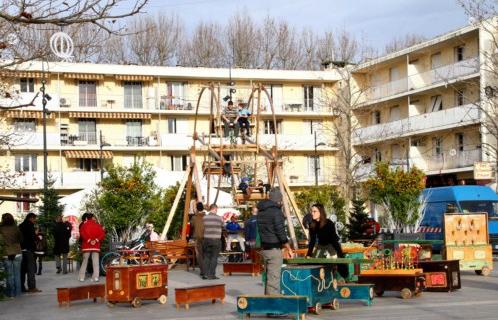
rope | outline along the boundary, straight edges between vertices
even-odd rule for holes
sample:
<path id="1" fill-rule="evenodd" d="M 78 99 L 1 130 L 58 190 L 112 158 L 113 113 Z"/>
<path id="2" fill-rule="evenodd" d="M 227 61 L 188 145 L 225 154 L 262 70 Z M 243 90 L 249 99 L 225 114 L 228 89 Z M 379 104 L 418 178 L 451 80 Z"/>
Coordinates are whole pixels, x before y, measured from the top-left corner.
<path id="1" fill-rule="evenodd" d="M 288 287 L 285 282 L 285 274 L 289 274 L 289 279 L 292 281 L 296 281 L 303 282 L 309 279 L 310 278 L 317 281 L 318 283 L 317 287 L 317 291 L 320 293 L 324 290 L 325 290 L 329 289 L 332 285 L 334 281 L 333 280 L 333 272 L 330 272 L 331 277 L 331 281 L 327 284 L 326 285 L 325 276 L 324 279 L 320 279 L 316 277 L 312 274 L 303 279 L 299 279 L 298 277 L 293 275 L 290 271 L 286 270 L 284 270 L 282 274 L 282 285 L 290 292 L 294 295 L 297 296 L 298 294 Z"/>

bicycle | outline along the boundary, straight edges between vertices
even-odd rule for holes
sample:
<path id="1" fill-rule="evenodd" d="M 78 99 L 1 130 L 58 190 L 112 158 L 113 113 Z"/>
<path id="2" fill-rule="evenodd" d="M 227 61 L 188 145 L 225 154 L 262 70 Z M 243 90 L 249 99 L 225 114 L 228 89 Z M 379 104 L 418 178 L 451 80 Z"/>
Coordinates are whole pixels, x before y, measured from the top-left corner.
<path id="1" fill-rule="evenodd" d="M 125 245 L 121 246 L 118 250 L 109 252 L 104 255 L 101 259 L 100 263 L 103 274 L 107 274 L 106 273 L 107 268 L 111 266 L 122 265 L 131 265 L 154 264 L 167 264 L 167 259 L 163 256 L 159 254 L 153 254 L 148 250 L 143 250 L 144 246 L 144 242 L 139 240 L 139 243 L 131 248 Z"/>

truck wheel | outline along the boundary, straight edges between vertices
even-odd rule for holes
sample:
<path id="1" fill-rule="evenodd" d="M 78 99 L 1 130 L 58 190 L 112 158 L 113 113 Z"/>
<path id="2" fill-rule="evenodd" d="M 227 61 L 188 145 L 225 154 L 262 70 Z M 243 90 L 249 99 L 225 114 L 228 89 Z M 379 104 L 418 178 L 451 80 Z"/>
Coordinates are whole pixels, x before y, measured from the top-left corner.
<path id="1" fill-rule="evenodd" d="M 402 300 L 403 299 L 410 299 L 412 296 L 412 292 L 411 290 L 407 288 L 403 288 L 400 292 Z"/>
<path id="2" fill-rule="evenodd" d="M 318 315 L 319 315 L 322 309 L 322 305 L 318 302 L 317 302 L 314 307 L 314 313 Z"/>
<path id="3" fill-rule="evenodd" d="M 330 308 L 333 310 L 338 310 L 340 306 L 339 304 L 339 300 L 335 298 L 334 298 L 330 304 Z"/>
<path id="4" fill-rule="evenodd" d="M 132 301 L 131 304 L 134 308 L 138 308 L 141 307 L 142 303 L 141 299 L 139 297 L 135 297 Z"/>
<path id="5" fill-rule="evenodd" d="M 486 266 L 482 268 L 481 273 L 484 276 L 489 276 L 491 273 L 491 269 L 488 267 Z"/>
<path id="6" fill-rule="evenodd" d="M 158 302 L 161 304 L 165 304 L 167 302 L 167 298 L 166 295 L 162 295 L 158 298 Z"/>

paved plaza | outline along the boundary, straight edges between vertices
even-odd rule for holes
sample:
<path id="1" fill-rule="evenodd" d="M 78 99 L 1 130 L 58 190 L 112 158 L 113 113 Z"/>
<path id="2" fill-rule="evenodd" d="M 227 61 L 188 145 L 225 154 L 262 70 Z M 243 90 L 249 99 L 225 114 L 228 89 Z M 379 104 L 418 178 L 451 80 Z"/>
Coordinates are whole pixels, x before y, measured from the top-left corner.
<path id="1" fill-rule="evenodd" d="M 104 302 L 95 304 L 90 301 L 76 301 L 68 308 L 58 308 L 55 287 L 80 285 L 75 272 L 65 275 L 56 275 L 52 262 L 45 262 L 45 273 L 37 278 L 39 288 L 43 290 L 41 294 L 24 295 L 17 299 L 0 302 L 0 319 L 15 320 L 99 319 L 145 319 L 149 320 L 162 319 L 238 319 L 236 311 L 236 297 L 241 294 L 254 294 L 263 292 L 261 278 L 242 275 L 236 275 L 212 281 L 201 280 L 198 276 L 197 271 L 173 270 L 169 272 L 169 295 L 167 305 L 161 305 L 155 301 L 145 302 L 141 308 L 135 309 L 128 304 L 119 304 L 110 309 Z M 319 316 L 309 314 L 308 319 L 425 319 L 498 319 L 498 272 L 494 270 L 490 277 L 478 276 L 470 272 L 462 272 L 462 290 L 450 293 L 436 293 L 424 292 L 421 297 L 408 300 L 401 300 L 397 294 L 388 292 L 384 297 L 375 299 L 373 305 L 368 307 L 358 303 L 342 303 L 339 310 L 323 310 Z M 227 296 L 224 305 L 217 302 L 214 306 L 209 302 L 192 304 L 189 311 L 176 309 L 174 303 L 174 288 L 208 283 L 225 283 Z"/>

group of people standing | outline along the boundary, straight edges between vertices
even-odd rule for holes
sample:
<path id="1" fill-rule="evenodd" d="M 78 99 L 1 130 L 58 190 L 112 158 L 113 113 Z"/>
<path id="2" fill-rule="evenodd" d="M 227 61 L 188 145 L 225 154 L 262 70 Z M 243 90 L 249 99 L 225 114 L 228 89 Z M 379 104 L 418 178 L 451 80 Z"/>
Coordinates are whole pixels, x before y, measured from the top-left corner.
<path id="1" fill-rule="evenodd" d="M 33 213 L 28 213 L 21 224 L 17 227 L 14 217 L 9 213 L 3 213 L 0 226 L 0 238 L 4 247 L 4 255 L 2 259 L 3 266 L 6 273 L 6 295 L 9 297 L 15 297 L 24 292 L 29 293 L 36 293 L 41 291 L 36 285 L 36 275 L 42 275 L 43 258 L 47 253 L 47 242 L 45 236 L 36 224 L 37 216 Z M 57 216 L 54 228 L 54 253 L 58 270 L 62 269 L 60 263 L 60 257 L 57 261 L 59 255 L 64 255 L 64 273 L 67 273 L 67 255 L 69 251 L 69 239 L 71 236 L 71 224 L 63 222 L 61 216 Z"/>
<path id="2" fill-rule="evenodd" d="M 265 294 L 280 294 L 280 270 L 283 263 L 282 248 L 290 256 L 294 255 L 286 232 L 285 217 L 282 210 L 282 195 L 279 188 L 273 188 L 269 193 L 269 199 L 260 201 L 252 210 L 252 216 L 243 224 L 246 237 L 246 247 L 255 248 L 257 235 L 259 235 L 261 252 L 264 261 L 267 274 L 267 279 L 265 289 Z M 210 205 L 208 213 L 206 214 L 202 203 L 197 203 L 196 212 L 191 221 L 193 231 L 192 235 L 196 243 L 196 255 L 200 268 L 200 276 L 204 279 L 218 279 L 216 273 L 217 259 L 222 247 L 221 237 L 224 226 L 222 217 L 217 215 L 218 207 L 214 204 Z M 308 246 L 307 257 L 343 256 L 340 241 L 334 222 L 328 219 L 323 205 L 318 203 L 311 206 L 311 211 L 307 216 L 307 226 L 309 230 L 310 240 Z M 240 235 L 240 227 L 235 226 L 236 221 L 231 221 L 226 224 L 228 231 L 233 230 Z"/>

